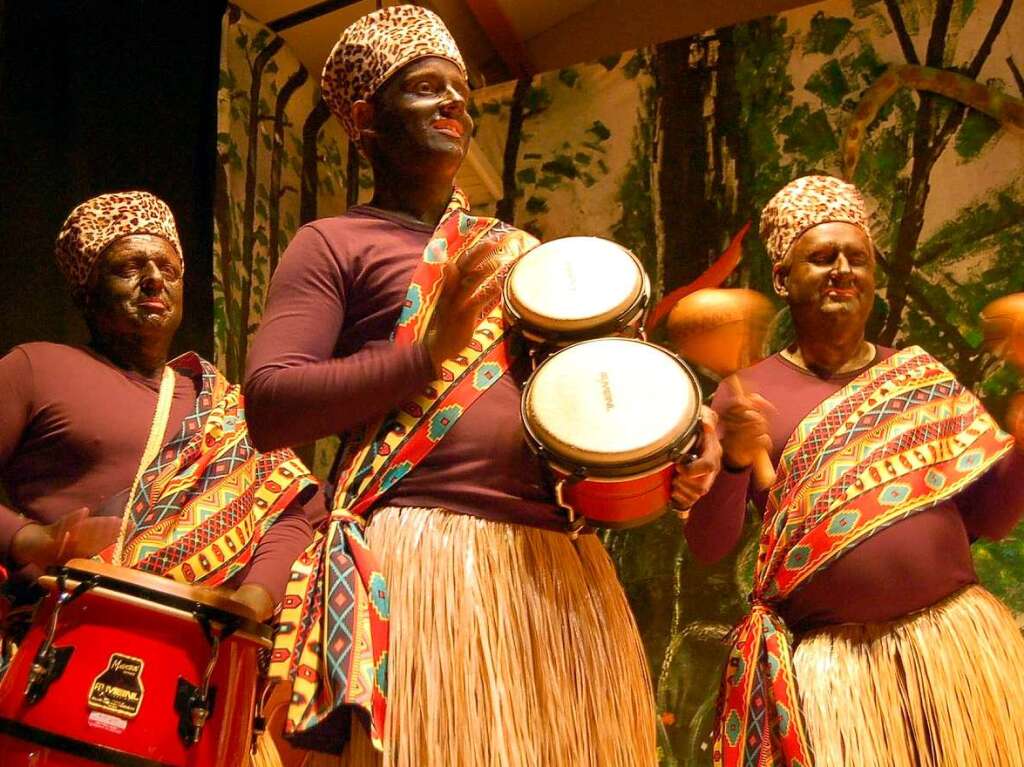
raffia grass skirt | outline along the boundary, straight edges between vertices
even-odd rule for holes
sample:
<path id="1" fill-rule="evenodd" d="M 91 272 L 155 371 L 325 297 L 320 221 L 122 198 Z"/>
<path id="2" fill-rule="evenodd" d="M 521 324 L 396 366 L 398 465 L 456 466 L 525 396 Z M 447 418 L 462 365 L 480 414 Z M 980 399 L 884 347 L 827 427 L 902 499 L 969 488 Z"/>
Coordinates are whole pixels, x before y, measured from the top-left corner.
<path id="1" fill-rule="evenodd" d="M 801 640 L 794 654 L 797 684 L 817 767 L 1021 767 L 1024 763 L 1024 639 L 1009 610 L 985 589 L 973 585 L 925 610 L 898 621 L 877 624 L 843 625 L 812 632 Z"/>
<path id="2" fill-rule="evenodd" d="M 383 756 L 373 750 L 361 721 L 353 720 L 353 739 L 342 758 L 315 755 L 306 766 L 383 767 L 656 767 L 655 710 L 647 663 L 638 630 L 611 561 L 595 535 L 582 536 L 574 543 L 565 534 L 524 526 L 491 522 L 442 510 L 385 508 L 376 512 L 367 528 L 369 544 L 381 559 L 391 596 L 389 711 Z"/>

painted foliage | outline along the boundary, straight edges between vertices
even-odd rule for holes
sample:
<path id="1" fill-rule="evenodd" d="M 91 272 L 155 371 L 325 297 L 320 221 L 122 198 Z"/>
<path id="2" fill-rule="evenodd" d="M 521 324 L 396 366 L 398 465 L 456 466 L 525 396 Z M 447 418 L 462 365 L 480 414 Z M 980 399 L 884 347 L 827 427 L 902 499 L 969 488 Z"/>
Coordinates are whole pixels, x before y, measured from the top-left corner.
<path id="1" fill-rule="evenodd" d="M 262 315 L 269 278 L 298 226 L 310 220 L 345 210 L 347 184 L 347 140 L 319 98 L 318 74 L 311 77 L 279 37 L 231 5 L 223 20 L 218 117 L 218 162 L 216 183 L 214 260 L 215 352 L 217 366 L 233 381 L 242 380 L 249 343 Z"/>
<path id="2" fill-rule="evenodd" d="M 870 88 L 893 64 L 956 72 L 986 93 L 1024 99 L 1024 3 L 1020 0 L 831 0 L 789 12 L 475 92 L 475 149 L 501 176 L 501 198 L 478 206 L 546 239 L 572 234 L 605 235 L 633 249 L 648 267 L 658 296 L 696 278 L 784 182 L 812 170 L 842 174 L 846 129 L 870 107 L 879 111 L 854 142 L 858 158 L 854 179 L 868 194 L 883 260 L 871 333 L 880 343 L 922 345 L 940 358 L 1001 417 L 1007 396 L 1022 385 L 1015 372 L 981 350 L 977 313 L 991 298 L 1024 288 L 1024 133 L 1015 115 L 995 109 L 990 116 L 964 106 L 955 83 L 944 96 L 901 86 L 881 104 L 870 104 Z M 349 154 L 342 132 L 319 102 L 316 84 L 277 38 L 232 8 L 225 18 L 221 76 L 215 286 L 217 362 L 233 380 L 241 377 L 249 339 L 260 319 L 269 276 L 298 225 L 313 218 L 340 212 L 370 186 L 367 174 Z M 693 562 L 675 516 L 656 524 L 606 538 L 633 603 L 651 661 L 661 719 L 660 742 L 664 766 L 710 764 L 709 738 L 726 634 L 746 605 L 758 520 L 750 518 L 740 550 L 711 568 Z M 1024 614 L 1024 527 L 1005 540 L 973 547 L 981 579 L 1019 614 Z M 759 239 L 748 234 L 734 282 L 770 293 L 769 263 Z M 789 336 L 782 310 L 772 339 L 776 348 Z M 317 462 L 321 470 L 332 448 L 321 444 Z"/>

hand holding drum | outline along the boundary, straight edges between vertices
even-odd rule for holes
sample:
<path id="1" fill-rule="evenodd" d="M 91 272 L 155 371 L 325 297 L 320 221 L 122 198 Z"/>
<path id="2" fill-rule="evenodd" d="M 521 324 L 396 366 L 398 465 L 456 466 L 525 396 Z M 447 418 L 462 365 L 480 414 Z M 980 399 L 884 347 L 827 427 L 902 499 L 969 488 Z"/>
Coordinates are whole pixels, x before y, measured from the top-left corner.
<path id="1" fill-rule="evenodd" d="M 751 410 L 757 410 L 758 395 L 748 396 L 735 373 L 760 359 L 762 347 L 773 312 L 771 302 L 758 292 L 743 289 L 703 289 L 682 298 L 669 314 L 667 328 L 671 344 L 682 358 L 707 370 L 725 381 L 741 403 L 749 404 Z M 775 482 L 775 472 L 766 449 L 762 446 L 751 455 L 755 483 L 760 490 L 769 487 Z"/>

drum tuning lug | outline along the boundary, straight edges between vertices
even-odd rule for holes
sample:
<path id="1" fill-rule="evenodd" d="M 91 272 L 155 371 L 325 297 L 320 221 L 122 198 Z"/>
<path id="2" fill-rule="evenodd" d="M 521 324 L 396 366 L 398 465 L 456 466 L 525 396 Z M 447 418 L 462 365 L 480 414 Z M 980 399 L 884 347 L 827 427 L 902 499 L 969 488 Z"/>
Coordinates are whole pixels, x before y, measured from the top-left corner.
<path id="1" fill-rule="evenodd" d="M 66 573 L 60 572 L 57 577 L 57 595 L 48 621 L 46 634 L 37 651 L 29 672 L 25 693 L 26 702 L 33 704 L 42 699 L 51 684 L 62 675 L 74 650 L 73 647 L 54 647 L 61 609 L 74 601 L 96 584 L 96 578 L 84 580 L 72 589 L 68 589 Z"/>
<path id="2" fill-rule="evenodd" d="M 179 677 L 175 705 L 175 709 L 179 716 L 179 734 L 186 745 L 190 746 L 197 743 L 214 706 L 216 689 L 209 689 L 204 696 L 201 689 L 182 677 Z"/>
<path id="3" fill-rule="evenodd" d="M 43 698 L 51 684 L 62 675 L 74 650 L 74 647 L 55 647 L 51 646 L 41 647 L 34 660 L 29 672 L 25 693 L 25 698 L 28 704 L 34 704 Z"/>
<path id="4" fill-rule="evenodd" d="M 567 526 L 567 535 L 571 541 L 576 541 L 579 537 L 586 524 L 586 520 L 582 517 L 577 517 L 571 520 Z"/>

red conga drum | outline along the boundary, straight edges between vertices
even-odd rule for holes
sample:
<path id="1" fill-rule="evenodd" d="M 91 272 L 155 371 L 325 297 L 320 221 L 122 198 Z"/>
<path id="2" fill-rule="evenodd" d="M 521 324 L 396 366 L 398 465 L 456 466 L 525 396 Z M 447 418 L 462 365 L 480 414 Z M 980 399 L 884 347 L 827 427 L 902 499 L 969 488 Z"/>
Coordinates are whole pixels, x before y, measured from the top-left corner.
<path id="1" fill-rule="evenodd" d="M 595 237 L 577 236 L 558 239 L 541 244 L 521 257 L 509 271 L 503 286 L 503 305 L 507 317 L 526 338 L 538 345 L 558 348 L 580 341 L 609 335 L 636 336 L 642 334 L 642 324 L 650 299 L 649 280 L 639 261 L 630 251 L 611 241 Z"/>
<path id="2" fill-rule="evenodd" d="M 98 764 L 131 767 L 237 767 L 247 764 L 250 752 L 258 669 L 257 651 L 271 646 L 272 628 L 256 622 L 246 608 L 214 590 L 185 585 L 157 576 L 88 560 L 74 560 L 39 582 L 52 592 L 45 598 L 0 687 L 0 763 L 6 767 L 75 767 Z"/>
<path id="3" fill-rule="evenodd" d="M 538 366 L 523 389 L 522 416 L 529 445 L 544 459 L 554 476 L 556 499 L 576 525 L 584 523 L 600 527 L 627 528 L 653 521 L 669 508 L 675 462 L 685 459 L 695 448 L 700 431 L 700 391 L 694 374 L 680 358 L 657 346 L 638 340 L 612 337 L 583 341 L 553 354 Z"/>

